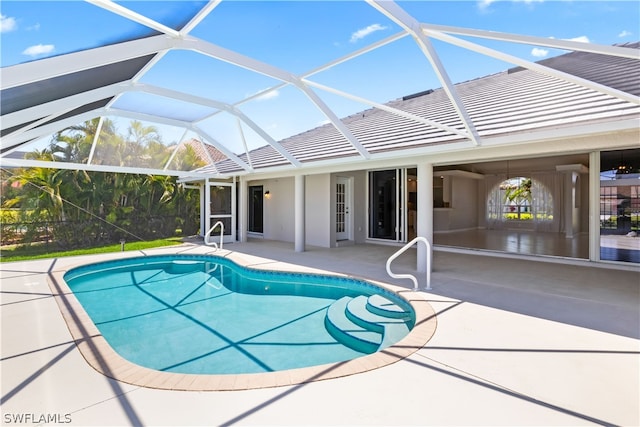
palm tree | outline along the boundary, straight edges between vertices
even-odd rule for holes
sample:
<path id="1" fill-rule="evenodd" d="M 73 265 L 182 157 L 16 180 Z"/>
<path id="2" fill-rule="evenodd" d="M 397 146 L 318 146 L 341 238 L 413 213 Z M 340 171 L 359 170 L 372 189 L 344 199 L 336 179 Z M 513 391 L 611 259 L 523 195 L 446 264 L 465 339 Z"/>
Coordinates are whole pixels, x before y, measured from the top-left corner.
<path id="1" fill-rule="evenodd" d="M 159 144 L 164 149 L 161 139 L 155 126 L 145 126 L 139 121 L 134 120 L 130 124 L 126 138 L 125 159 L 127 166 L 133 166 L 146 167 L 150 166 L 152 158 L 150 150 L 150 144 L 157 150 Z"/>
<path id="2" fill-rule="evenodd" d="M 531 178 L 518 177 L 510 179 L 503 184 L 503 189 L 505 190 L 504 197 L 504 204 L 507 204 L 513 207 L 518 219 L 523 219 L 521 215 L 532 203 L 532 192 L 531 194 L 532 183 Z"/>
<path id="3" fill-rule="evenodd" d="M 60 190 L 62 185 L 63 171 L 48 168 L 34 167 L 19 170 L 10 180 L 12 182 L 19 182 L 23 190 L 13 199 L 6 202 L 7 207 L 16 206 L 20 206 L 23 214 L 30 220 L 44 216 L 50 220 L 56 221 L 65 220 L 65 216 L 63 200 Z M 49 161 L 53 160 L 53 154 L 47 149 L 37 150 L 26 155 L 28 159 Z"/>
<path id="4" fill-rule="evenodd" d="M 21 170 L 10 180 L 21 182 L 22 188 L 10 197 L 3 200 L 3 207 L 20 207 L 24 219 L 37 220 L 46 219 L 52 223 L 54 228 L 54 237 L 72 246 L 83 245 L 95 241 L 117 240 L 123 232 L 98 220 L 96 216 L 108 222 L 131 231 L 140 236 L 148 236 L 171 233 L 179 226 L 186 232 L 192 233 L 196 231 L 199 214 L 199 196 L 177 184 L 175 177 L 131 174 L 87 172 L 82 170 L 57 170 L 46 168 L 30 168 Z M 104 118 L 92 161 L 93 164 L 130 165 L 136 166 L 141 159 L 147 159 L 149 165 L 157 167 L 166 163 L 173 149 L 164 145 L 156 128 L 136 121 L 132 122 L 126 137 L 116 133 L 113 121 Z M 47 161 L 56 160 L 83 163 L 87 163 L 100 122 L 98 118 L 66 129 L 54 135 L 47 148 L 27 154 L 27 158 Z M 192 147 L 185 147 L 175 159 L 181 170 L 191 170 L 204 164 Z"/>
<path id="5" fill-rule="evenodd" d="M 171 164 L 173 169 L 183 171 L 189 171 L 201 167 L 205 166 L 207 162 L 200 158 L 195 149 L 190 144 L 186 144 L 179 148 L 178 147 L 179 152 L 177 154 L 174 158 Z"/>

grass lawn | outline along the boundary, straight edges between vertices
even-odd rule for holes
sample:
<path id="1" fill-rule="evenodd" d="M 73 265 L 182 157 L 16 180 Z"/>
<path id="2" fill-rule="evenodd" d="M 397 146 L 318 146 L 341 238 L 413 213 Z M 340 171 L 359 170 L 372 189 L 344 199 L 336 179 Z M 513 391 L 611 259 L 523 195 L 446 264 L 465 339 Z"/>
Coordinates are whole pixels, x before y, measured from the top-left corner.
<path id="1" fill-rule="evenodd" d="M 0 262 L 6 262 L 70 256 L 117 252 L 122 250 L 120 243 L 104 246 L 63 251 L 57 251 L 53 249 L 52 245 L 44 245 L 44 244 L 25 246 L 17 246 L 9 248 L 2 248 L 0 251 Z M 125 251 L 141 250 L 158 247 L 178 245 L 182 243 L 182 238 L 178 237 L 160 239 L 151 241 L 127 242 L 124 247 Z"/>

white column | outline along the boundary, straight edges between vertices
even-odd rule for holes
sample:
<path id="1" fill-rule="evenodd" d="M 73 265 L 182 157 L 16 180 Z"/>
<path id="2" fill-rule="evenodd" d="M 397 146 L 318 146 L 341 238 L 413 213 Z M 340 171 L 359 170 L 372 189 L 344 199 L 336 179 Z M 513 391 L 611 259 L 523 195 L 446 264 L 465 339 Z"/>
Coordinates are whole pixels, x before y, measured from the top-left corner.
<path id="1" fill-rule="evenodd" d="M 591 152 L 589 160 L 589 259 L 592 261 L 600 261 L 600 166 L 600 152 Z"/>
<path id="2" fill-rule="evenodd" d="M 237 234 L 238 208 L 237 198 L 238 196 L 236 189 L 238 184 L 236 176 L 234 176 L 232 180 L 231 193 L 231 201 L 231 233 L 229 237 L 225 236 L 224 239 L 230 239 L 231 242 L 236 241 L 238 238 Z"/>
<path id="3" fill-rule="evenodd" d="M 301 175 L 295 175 L 294 182 L 294 226 L 295 252 L 304 252 L 305 248 L 305 175 L 299 174 Z"/>
<path id="4" fill-rule="evenodd" d="M 564 199 L 565 211 L 564 219 L 565 227 L 565 238 L 573 238 L 574 236 L 573 218 L 574 214 L 575 199 L 575 188 L 573 180 L 573 171 L 569 171 L 564 173 L 564 193 L 565 201 Z"/>
<path id="5" fill-rule="evenodd" d="M 573 237 L 580 232 L 580 207 L 579 203 L 580 199 L 580 174 L 575 171 L 571 172 L 570 182 L 572 191 L 571 192 L 572 197 L 570 201 L 571 203 L 570 210 L 571 208 L 571 237 Z"/>
<path id="6" fill-rule="evenodd" d="M 199 189 L 200 223 L 200 231 L 199 235 L 204 236 L 206 232 L 205 227 L 205 203 L 206 183 L 206 179 Z"/>
<path id="7" fill-rule="evenodd" d="M 417 224 L 417 235 L 424 237 L 432 244 L 433 240 L 433 165 L 429 163 L 425 164 L 418 164 L 417 169 L 417 216 L 416 220 Z M 426 249 L 423 244 L 419 243 L 417 247 L 417 270 L 420 272 L 426 272 Z M 432 262 L 429 264 L 432 266 Z"/>
<path id="8" fill-rule="evenodd" d="M 202 231 L 202 235 L 205 236 L 209 229 L 210 225 L 210 185 L 209 178 L 206 178 L 204 184 L 204 202 L 203 217 L 201 221 Z"/>
<path id="9" fill-rule="evenodd" d="M 247 242 L 247 227 L 248 223 L 247 219 L 248 207 L 248 184 L 245 176 L 240 176 L 238 186 L 239 184 L 239 199 L 237 216 L 239 237 L 238 235 L 236 239 L 240 242 Z"/>

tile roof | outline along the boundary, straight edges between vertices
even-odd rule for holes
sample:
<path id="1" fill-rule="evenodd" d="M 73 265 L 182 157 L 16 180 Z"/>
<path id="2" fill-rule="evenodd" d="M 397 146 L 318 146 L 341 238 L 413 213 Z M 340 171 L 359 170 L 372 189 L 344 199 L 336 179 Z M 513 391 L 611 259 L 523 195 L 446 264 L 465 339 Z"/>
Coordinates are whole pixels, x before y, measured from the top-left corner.
<path id="1" fill-rule="evenodd" d="M 454 85 L 481 138 L 518 134 L 537 130 L 578 125 L 585 122 L 610 121 L 640 117 L 640 106 L 589 88 L 522 68 L 517 67 L 499 73 Z M 378 109 L 372 108 L 342 119 L 344 124 L 371 154 L 413 148 L 418 148 L 464 141 L 462 136 L 427 124 Z M 640 97 L 640 60 L 583 52 L 573 52 L 538 62 L 545 66 L 635 95 Z M 332 125 L 328 124 L 279 141 L 281 145 L 303 163 L 359 155 L 352 145 Z M 464 131 L 464 125 L 443 89 L 440 88 L 388 102 L 387 106 Z M 249 152 L 249 156 L 254 169 L 285 165 L 289 163 L 270 145 Z M 231 173 L 241 170 L 228 159 L 215 164 L 220 173 Z M 640 42 L 623 45 L 638 50 Z M 246 155 L 241 155 L 242 160 L 248 161 Z"/>

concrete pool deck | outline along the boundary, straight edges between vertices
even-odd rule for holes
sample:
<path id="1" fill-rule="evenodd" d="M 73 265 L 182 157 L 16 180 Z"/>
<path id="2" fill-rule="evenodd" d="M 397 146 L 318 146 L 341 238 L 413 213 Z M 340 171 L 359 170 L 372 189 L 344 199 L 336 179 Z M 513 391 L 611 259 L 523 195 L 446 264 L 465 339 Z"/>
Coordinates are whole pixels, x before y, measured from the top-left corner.
<path id="1" fill-rule="evenodd" d="M 88 365 L 76 346 L 47 283 L 53 274 L 80 264 L 135 255 L 131 252 L 0 264 L 2 340 L 0 368 L 3 425 L 24 424 L 115 425 L 594 425 L 640 425 L 640 269 L 596 267 L 585 263 L 559 264 L 550 259 L 519 259 L 435 251 L 431 292 L 419 291 L 438 315 L 435 335 L 420 350 L 388 366 L 353 375 L 322 381 L 243 391 L 174 391 L 140 387 L 110 379 Z M 271 242 L 251 242 L 224 246 L 240 256 L 252 259 L 255 268 L 325 270 L 359 276 L 409 288 L 411 283 L 387 278 L 383 262 L 398 248 L 373 245 L 362 245 L 332 249 L 309 248 L 304 253 L 293 252 L 293 245 Z M 147 251 L 143 254 L 208 253 L 212 249 L 195 243 Z M 409 252 L 397 260 L 396 269 L 410 271 L 415 260 Z"/>

